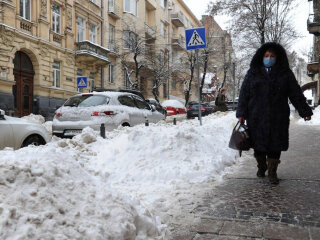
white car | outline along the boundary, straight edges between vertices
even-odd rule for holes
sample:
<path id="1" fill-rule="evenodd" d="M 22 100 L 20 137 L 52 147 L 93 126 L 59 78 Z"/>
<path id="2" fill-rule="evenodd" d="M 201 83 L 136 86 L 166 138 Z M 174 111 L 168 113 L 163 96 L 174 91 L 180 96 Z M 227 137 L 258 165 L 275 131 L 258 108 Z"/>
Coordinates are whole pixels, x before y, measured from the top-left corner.
<path id="1" fill-rule="evenodd" d="M 56 111 L 53 121 L 52 130 L 53 135 L 60 137 L 72 137 L 82 132 L 82 128 L 89 127 L 97 131 L 100 131 L 101 124 L 105 124 L 105 130 L 109 131 L 121 126 L 134 126 L 138 124 L 142 124 L 147 121 L 150 123 L 155 123 L 165 119 L 165 115 L 155 110 L 155 107 L 150 106 L 145 100 L 138 95 L 126 92 L 115 92 L 107 91 L 105 92 L 97 92 L 78 94 L 72 97 L 65 102 L 63 106 Z"/>
<path id="2" fill-rule="evenodd" d="M 33 123 L 23 119 L 7 116 L 4 111 L 0 109 L 0 150 L 6 147 L 10 147 L 16 149 L 27 146 L 32 144 L 35 145 L 43 145 L 50 141 L 51 137 L 45 127 L 39 124 Z"/>

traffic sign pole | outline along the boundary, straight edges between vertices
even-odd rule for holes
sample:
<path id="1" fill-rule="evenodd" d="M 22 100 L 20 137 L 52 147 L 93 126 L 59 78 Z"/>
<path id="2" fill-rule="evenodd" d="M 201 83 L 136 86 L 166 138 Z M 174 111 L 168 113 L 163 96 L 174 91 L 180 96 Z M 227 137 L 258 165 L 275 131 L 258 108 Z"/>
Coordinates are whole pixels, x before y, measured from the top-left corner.
<path id="1" fill-rule="evenodd" d="M 206 48 L 206 32 L 204 27 L 200 28 L 188 29 L 187 28 L 185 32 L 186 40 L 186 49 L 189 50 L 195 50 L 196 59 L 197 73 L 198 89 L 199 109 L 198 118 L 199 116 L 200 125 L 202 125 L 201 106 L 200 82 L 200 75 L 199 56 L 199 49 L 202 48 Z"/>
<path id="2" fill-rule="evenodd" d="M 201 102 L 200 85 L 200 74 L 199 57 L 199 49 L 196 49 L 195 51 L 196 57 L 197 73 L 198 90 L 199 107 L 199 111 L 198 116 L 199 116 L 200 126 L 202 126 L 202 121 L 201 106 Z"/>

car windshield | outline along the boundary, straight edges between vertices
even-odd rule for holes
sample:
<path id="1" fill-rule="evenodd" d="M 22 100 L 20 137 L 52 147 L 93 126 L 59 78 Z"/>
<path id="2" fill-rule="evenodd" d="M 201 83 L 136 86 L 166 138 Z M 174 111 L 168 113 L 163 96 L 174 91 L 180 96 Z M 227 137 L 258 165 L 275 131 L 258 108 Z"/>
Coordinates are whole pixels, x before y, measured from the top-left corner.
<path id="1" fill-rule="evenodd" d="M 71 97 L 64 105 L 64 106 L 77 107 L 88 107 L 101 105 L 108 104 L 110 100 L 110 98 L 106 96 L 96 95 L 83 95 L 79 96 Z"/>

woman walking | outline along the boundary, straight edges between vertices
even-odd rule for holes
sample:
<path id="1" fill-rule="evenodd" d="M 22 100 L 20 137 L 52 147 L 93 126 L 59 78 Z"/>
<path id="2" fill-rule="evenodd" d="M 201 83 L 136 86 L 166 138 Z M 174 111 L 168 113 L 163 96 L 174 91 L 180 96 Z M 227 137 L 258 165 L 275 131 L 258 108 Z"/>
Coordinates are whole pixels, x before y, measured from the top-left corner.
<path id="1" fill-rule="evenodd" d="M 306 121 L 311 120 L 312 110 L 308 105 L 300 87 L 297 82 L 294 75 L 290 69 L 286 52 L 284 48 L 279 44 L 271 42 L 263 45 L 257 50 L 253 58 L 241 88 L 236 115 L 239 121 L 243 124 L 246 119 L 254 152 L 258 165 L 257 177 L 265 177 L 265 173 L 268 169 L 268 177 L 271 184 L 278 184 L 279 180 L 277 176 L 277 168 L 280 161 L 281 151 L 288 151 L 289 143 L 289 122 L 290 110 L 288 104 L 288 98 L 298 111 L 300 116 Z"/>

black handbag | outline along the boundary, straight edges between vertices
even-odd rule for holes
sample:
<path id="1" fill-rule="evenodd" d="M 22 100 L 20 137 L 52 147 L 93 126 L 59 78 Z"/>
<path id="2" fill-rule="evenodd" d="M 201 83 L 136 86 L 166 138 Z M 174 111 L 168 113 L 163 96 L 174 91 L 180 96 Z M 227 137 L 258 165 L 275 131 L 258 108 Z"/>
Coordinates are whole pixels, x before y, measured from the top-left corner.
<path id="1" fill-rule="evenodd" d="M 242 151 L 248 151 L 251 147 L 251 142 L 249 136 L 248 128 L 247 125 L 243 124 L 240 124 L 239 120 L 232 132 L 232 134 L 229 143 L 229 148 L 231 148 L 239 151 L 240 156 L 241 158 Z"/>

